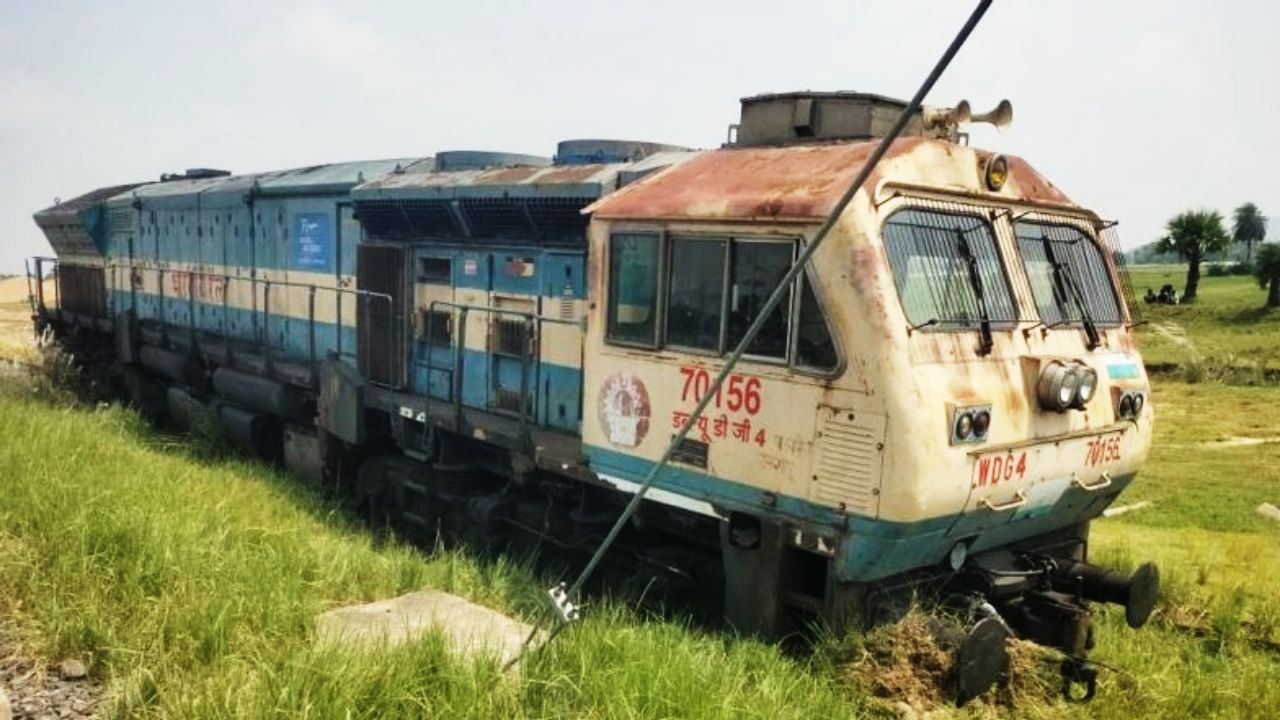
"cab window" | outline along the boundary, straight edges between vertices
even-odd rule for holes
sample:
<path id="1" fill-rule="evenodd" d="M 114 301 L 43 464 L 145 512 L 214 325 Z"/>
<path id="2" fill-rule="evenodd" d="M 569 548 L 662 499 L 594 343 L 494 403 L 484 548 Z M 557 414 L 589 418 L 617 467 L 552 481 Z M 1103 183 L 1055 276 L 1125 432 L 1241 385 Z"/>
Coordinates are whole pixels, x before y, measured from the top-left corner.
<path id="1" fill-rule="evenodd" d="M 722 332 L 728 243 L 725 239 L 676 237 L 671 240 L 669 289 L 667 306 L 666 341 L 668 345 L 717 353 L 722 351 Z"/>
<path id="2" fill-rule="evenodd" d="M 975 214 L 918 208 L 895 211 L 884 224 L 883 238 L 900 299 L 908 321 L 918 328 L 951 330 L 976 328 L 983 325 L 1009 325 L 1017 320 L 1017 311 L 991 226 L 985 218 Z"/>
<path id="3" fill-rule="evenodd" d="M 794 257 L 795 242 L 744 240 L 735 239 L 732 248 L 731 276 L 730 280 L 727 347 L 733 348 L 738 345 L 774 290 L 789 270 Z M 770 314 L 761 331 L 746 351 L 748 355 L 781 359 L 786 359 L 791 310 L 791 288 L 788 288 L 785 296 Z"/>
<path id="4" fill-rule="evenodd" d="M 834 342 L 821 307 L 814 292 L 810 279 L 806 274 L 801 281 L 800 303 L 796 326 L 795 365 L 826 371 L 832 371 L 838 366 L 839 360 Z"/>
<path id="5" fill-rule="evenodd" d="M 1115 325 L 1122 321 L 1113 284 L 1099 248 L 1084 232 L 1074 226 L 1033 222 L 1016 222 L 1015 231 L 1024 265 L 1041 321 L 1048 325 L 1063 323 L 1081 323 L 1086 316 L 1091 322 Z"/>
<path id="6" fill-rule="evenodd" d="M 610 240 L 609 297 L 607 336 L 610 341 L 656 348 L 658 340 L 658 286 L 660 255 L 660 238 L 653 234 L 616 234 Z"/>

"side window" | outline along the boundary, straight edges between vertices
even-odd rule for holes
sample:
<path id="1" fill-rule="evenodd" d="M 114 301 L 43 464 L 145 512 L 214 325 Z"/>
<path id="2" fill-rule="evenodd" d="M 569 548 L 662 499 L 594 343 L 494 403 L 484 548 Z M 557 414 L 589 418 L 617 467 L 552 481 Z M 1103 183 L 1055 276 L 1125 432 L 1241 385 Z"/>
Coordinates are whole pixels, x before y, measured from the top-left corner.
<path id="1" fill-rule="evenodd" d="M 724 288 L 727 242 L 722 239 L 675 238 L 671 241 L 669 295 L 667 307 L 666 342 L 670 345 L 720 353 L 724 302 Z"/>
<path id="2" fill-rule="evenodd" d="M 799 312 L 797 322 L 795 363 L 800 366 L 823 370 L 834 370 L 839 362 L 835 345 L 821 307 L 813 290 L 808 276 L 802 276 Z"/>
<path id="3" fill-rule="evenodd" d="M 793 260 L 795 247 L 793 242 L 735 240 L 732 248 L 727 347 L 735 347 L 742 339 L 773 291 L 786 274 Z M 782 359 L 786 359 L 792 292 L 789 288 L 787 294 L 770 315 L 760 333 L 747 351 L 749 355 Z"/>
<path id="4" fill-rule="evenodd" d="M 618 234 L 610 237 L 609 293 L 607 335 L 608 340 L 652 347 L 657 347 L 657 309 L 660 256 L 660 238 L 652 234 Z"/>
<path id="5" fill-rule="evenodd" d="M 452 260 L 448 258 L 437 258 L 425 257 L 419 259 L 419 265 L 417 278 L 418 282 L 431 284 L 452 285 Z"/>

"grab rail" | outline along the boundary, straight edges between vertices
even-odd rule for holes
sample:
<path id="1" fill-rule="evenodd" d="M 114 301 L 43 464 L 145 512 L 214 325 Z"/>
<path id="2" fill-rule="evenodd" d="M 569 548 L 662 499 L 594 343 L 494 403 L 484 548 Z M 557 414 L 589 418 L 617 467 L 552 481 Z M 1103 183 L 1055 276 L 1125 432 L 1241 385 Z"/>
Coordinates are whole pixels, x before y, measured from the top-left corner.
<path id="1" fill-rule="evenodd" d="M 460 429 L 465 425 L 463 397 L 467 317 L 472 312 L 482 312 L 490 315 L 515 317 L 523 320 L 524 333 L 522 338 L 520 358 L 521 385 L 518 411 L 522 441 L 529 442 L 529 367 L 531 359 L 539 376 L 535 378 L 532 413 L 536 420 L 539 408 L 536 389 L 540 380 L 542 361 L 540 349 L 536 357 L 531 358 L 530 339 L 542 337 L 542 324 L 547 323 L 582 327 L 583 321 L 546 316 L 526 311 L 438 300 L 429 303 L 424 331 L 427 348 L 426 363 L 429 377 L 433 369 L 447 371 L 450 376 L 450 393 L 456 427 Z M 454 361 L 453 368 L 435 368 L 432 362 L 434 348 L 437 344 L 433 330 L 438 308 L 448 308 L 451 316 L 456 309 L 458 332 L 450 337 Z M 429 386 L 425 393 L 428 412 L 434 399 Z M 578 390 L 581 397 L 582 383 L 580 378 Z"/>
<path id="2" fill-rule="evenodd" d="M 229 334 L 229 295 L 233 282 L 249 285 L 254 305 L 252 312 L 254 344 L 260 346 L 268 370 L 273 366 L 272 345 L 269 334 L 272 286 L 287 288 L 303 288 L 307 290 L 308 356 L 314 381 L 317 370 L 318 354 L 315 313 L 317 291 L 331 291 L 335 294 L 336 329 L 336 348 L 330 348 L 341 356 L 343 352 L 343 330 L 346 326 L 343 319 L 341 298 L 346 294 L 365 299 L 361 312 L 365 327 L 369 327 L 371 303 L 376 300 L 387 304 L 387 330 L 391 337 L 395 334 L 394 300 L 390 294 L 366 290 L 252 277 L 244 277 L 227 273 L 212 273 L 199 270 L 156 267 L 141 264 L 112 262 L 101 264 L 66 262 L 58 258 L 38 256 L 31 259 L 35 261 L 35 277 L 39 279 L 32 294 L 30 264 L 27 265 L 29 293 L 33 314 L 48 312 L 43 290 L 44 264 L 53 263 L 52 275 L 56 278 L 59 266 L 99 268 L 112 273 L 111 289 L 122 290 L 127 286 L 120 282 L 120 269 L 128 270 L 128 288 L 131 294 L 130 307 L 136 311 L 136 300 L 132 296 L 132 290 L 141 284 L 142 273 L 156 273 L 159 303 L 158 317 L 163 345 L 169 345 L 169 323 L 165 277 L 185 274 L 188 336 L 193 344 L 199 344 L 199 335 L 208 331 L 195 325 L 196 279 L 220 281 L 223 335 L 227 340 L 224 346 L 224 359 L 231 362 L 231 342 L 234 338 Z M 357 343 L 357 362 L 369 361 L 369 349 Z M 386 358 L 388 379 L 392 376 L 395 358 L 389 352 Z M 55 306 L 61 311 L 60 282 L 55 282 Z M 257 308 L 258 289 L 261 284 L 263 303 L 261 311 Z M 218 295 L 220 289 L 212 289 L 207 294 Z"/>

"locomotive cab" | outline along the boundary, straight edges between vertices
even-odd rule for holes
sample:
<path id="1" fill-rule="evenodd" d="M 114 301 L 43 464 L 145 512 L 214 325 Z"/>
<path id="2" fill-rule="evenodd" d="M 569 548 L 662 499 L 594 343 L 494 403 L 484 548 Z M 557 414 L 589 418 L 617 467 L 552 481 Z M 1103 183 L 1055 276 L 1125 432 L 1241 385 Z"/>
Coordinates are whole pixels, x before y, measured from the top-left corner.
<path id="1" fill-rule="evenodd" d="M 915 136 L 897 139 L 665 469 L 649 498 L 721 520 L 727 615 L 742 628 L 777 630 L 794 611 L 874 615 L 883 609 L 885 582 L 963 572 L 989 584 L 1000 573 L 1085 561 L 1088 520 L 1099 515 L 1129 482 L 1148 453 L 1152 419 L 1145 372 L 1134 345 L 1116 248 L 1108 224 L 1071 201 L 1025 161 L 959 145 L 953 126 L 931 134 L 924 119 L 911 125 Z M 592 297 L 586 342 L 584 449 L 600 479 L 634 491 L 684 424 L 769 294 L 825 218 L 903 104 L 874 96 L 850 94 L 792 94 L 746 98 L 736 140 L 609 196 L 589 208 Z M 1029 624 L 1080 627 L 1088 621 L 1036 612 Z M 1145 580 L 1132 603 L 1145 621 L 1155 589 Z M 1016 592 L 1000 608 L 1020 612 L 1034 603 Z"/>

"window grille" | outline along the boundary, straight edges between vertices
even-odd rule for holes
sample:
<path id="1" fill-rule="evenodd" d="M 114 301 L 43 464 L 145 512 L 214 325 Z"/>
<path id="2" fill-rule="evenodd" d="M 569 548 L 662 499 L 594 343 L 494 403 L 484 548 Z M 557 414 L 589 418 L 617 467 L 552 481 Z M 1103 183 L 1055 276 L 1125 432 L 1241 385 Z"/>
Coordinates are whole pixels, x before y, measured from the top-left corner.
<path id="1" fill-rule="evenodd" d="M 948 330 L 981 328 L 985 322 L 988 327 L 1010 326 L 1019 320 L 1019 314 L 992 227 L 989 210 L 919 206 L 904 208 L 893 213 L 884 224 L 883 237 L 898 292 L 908 320 L 916 328 Z"/>
<path id="2" fill-rule="evenodd" d="M 1070 225 L 1035 221 L 1017 221 L 1014 226 L 1024 266 L 1041 321 L 1049 326 L 1066 323 L 1081 323 L 1086 317 L 1097 325 L 1119 325 L 1122 319 L 1115 291 L 1101 250 L 1081 229 Z"/>

